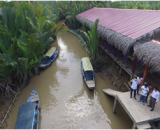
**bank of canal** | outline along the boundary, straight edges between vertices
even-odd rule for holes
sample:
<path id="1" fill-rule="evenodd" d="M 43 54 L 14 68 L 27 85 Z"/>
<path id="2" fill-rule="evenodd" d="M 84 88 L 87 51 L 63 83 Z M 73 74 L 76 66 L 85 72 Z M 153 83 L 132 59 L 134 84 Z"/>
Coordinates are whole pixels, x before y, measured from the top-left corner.
<path id="1" fill-rule="evenodd" d="M 89 91 L 84 81 L 83 80 L 80 61 L 82 57 L 88 56 L 84 48 L 77 37 L 70 33 L 65 32 L 60 36 L 57 37 L 57 41 L 51 45 L 54 46 L 59 50 L 59 55 L 57 59 L 53 63 L 50 67 L 45 70 L 39 75 L 32 77 L 30 82 L 28 86 L 22 90 L 20 95 L 14 105 L 7 121 L 8 123 L 8 128 L 14 128 L 18 112 L 18 109 L 21 104 L 27 101 L 28 96 L 33 88 L 36 88 L 40 98 L 40 106 L 41 108 L 39 128 L 41 129 L 69 128 L 76 129 L 80 128 L 85 129 L 90 128 L 99 129 L 103 128 L 107 129 L 111 128 L 116 129 L 123 129 L 132 127 L 132 122 L 131 120 L 120 105 L 118 105 L 117 113 L 115 116 L 112 112 L 113 102 L 113 98 L 108 96 L 103 93 L 102 89 L 107 88 L 111 88 L 115 90 L 119 90 L 115 86 L 111 85 L 111 81 L 105 76 L 102 77 L 100 73 L 95 73 L 96 84 L 96 88 L 93 92 Z"/>

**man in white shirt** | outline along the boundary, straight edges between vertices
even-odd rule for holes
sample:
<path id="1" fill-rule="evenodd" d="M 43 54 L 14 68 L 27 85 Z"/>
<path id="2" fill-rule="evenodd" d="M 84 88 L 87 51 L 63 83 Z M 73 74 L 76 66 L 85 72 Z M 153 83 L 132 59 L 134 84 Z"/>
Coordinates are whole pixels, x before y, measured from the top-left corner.
<path id="1" fill-rule="evenodd" d="M 137 87 L 137 93 L 139 96 L 139 90 L 141 82 L 143 79 L 142 77 L 137 77 L 138 84 Z"/>
<path id="2" fill-rule="evenodd" d="M 140 103 L 143 99 L 143 103 L 142 101 L 143 105 L 145 105 L 145 101 L 148 93 L 149 93 L 149 89 L 147 83 L 146 83 L 140 88 L 141 92 L 141 95 L 139 101 Z"/>
<path id="3" fill-rule="evenodd" d="M 132 83 L 131 88 L 130 94 L 130 98 L 132 98 L 132 93 L 134 90 L 134 97 L 136 101 L 136 93 L 138 82 L 137 83 L 137 78 L 135 76 L 130 82 Z"/>
<path id="4" fill-rule="evenodd" d="M 158 102 L 159 98 L 159 92 L 157 87 L 156 86 L 151 94 L 150 101 L 150 102 L 148 106 L 152 108 L 151 109 L 150 111 L 154 111 L 155 104 Z"/>

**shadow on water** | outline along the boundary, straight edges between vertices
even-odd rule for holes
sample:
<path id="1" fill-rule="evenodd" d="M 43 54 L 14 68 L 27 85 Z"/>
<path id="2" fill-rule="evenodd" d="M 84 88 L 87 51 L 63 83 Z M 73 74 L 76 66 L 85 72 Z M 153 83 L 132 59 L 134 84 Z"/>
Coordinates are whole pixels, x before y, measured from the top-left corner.
<path id="1" fill-rule="evenodd" d="M 112 113 L 113 103 L 113 98 L 103 93 L 102 89 L 107 88 L 111 88 L 115 90 L 119 90 L 114 86 L 113 86 L 108 78 L 99 73 L 95 73 L 96 87 L 94 91 L 90 91 L 83 80 L 81 66 L 81 58 L 88 56 L 84 48 L 80 42 L 77 37 L 69 33 L 63 33 L 62 35 L 57 37 L 57 41 L 51 45 L 57 47 L 59 54 L 56 60 L 52 63 L 50 67 L 41 72 L 40 75 L 33 76 L 28 86 L 22 90 L 20 95 L 13 108 L 8 119 L 8 127 L 13 129 L 16 121 L 19 106 L 25 102 L 26 102 L 29 95 L 32 89 L 35 88 L 39 94 L 41 111 L 40 115 L 39 128 L 42 129 L 52 129 L 56 128 L 63 129 L 89 129 L 107 129 L 114 128 L 123 129 L 132 127 L 132 122 L 128 116 L 120 105 L 118 105 L 117 113 L 115 114 Z"/>

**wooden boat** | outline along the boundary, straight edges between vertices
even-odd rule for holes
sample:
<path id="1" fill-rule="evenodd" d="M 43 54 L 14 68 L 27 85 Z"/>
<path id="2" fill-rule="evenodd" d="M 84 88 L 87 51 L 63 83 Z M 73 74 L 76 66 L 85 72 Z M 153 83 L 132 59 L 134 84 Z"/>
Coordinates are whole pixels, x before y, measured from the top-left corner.
<path id="1" fill-rule="evenodd" d="M 81 63 L 83 75 L 85 81 L 89 89 L 92 90 L 95 88 L 95 80 L 94 71 L 92 65 L 91 65 L 89 57 L 84 57 L 83 59 L 82 57 Z"/>
<path id="2" fill-rule="evenodd" d="M 18 116 L 17 119 L 15 127 L 15 129 L 38 129 L 39 119 L 39 97 L 37 91 L 34 89 L 32 89 L 32 91 L 26 103 L 22 104 L 19 108 Z"/>
<path id="3" fill-rule="evenodd" d="M 42 61 L 39 66 L 41 68 L 45 68 L 49 66 L 55 59 L 58 55 L 58 49 L 57 51 L 56 47 L 53 47 L 51 48 L 46 52 L 44 56 L 46 57 L 42 60 Z"/>

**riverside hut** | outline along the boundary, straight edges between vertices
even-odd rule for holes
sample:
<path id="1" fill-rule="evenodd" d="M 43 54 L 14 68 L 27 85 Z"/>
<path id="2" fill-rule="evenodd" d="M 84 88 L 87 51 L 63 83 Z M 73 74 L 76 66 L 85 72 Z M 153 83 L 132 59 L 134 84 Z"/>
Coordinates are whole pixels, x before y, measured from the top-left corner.
<path id="1" fill-rule="evenodd" d="M 144 81 L 143 79 L 143 83 L 146 79 L 147 72 L 148 72 L 152 73 L 151 76 L 149 73 L 147 77 L 150 76 L 148 79 L 152 79 L 156 82 L 156 86 L 159 82 L 157 80 L 157 83 L 153 77 L 154 76 L 159 76 L 160 68 L 160 32 L 160 11 L 152 10 L 145 10 L 125 9 L 102 8 L 93 8 L 91 9 L 81 13 L 76 16 L 76 19 L 81 23 L 86 20 L 86 25 L 90 28 L 93 23 L 94 23 L 96 19 L 99 19 L 98 28 L 98 32 L 100 36 L 104 41 L 103 45 L 100 47 L 116 62 L 132 77 L 134 74 L 139 75 L 139 74 L 143 75 Z M 117 61 L 116 59 L 122 56 L 123 56 L 124 62 L 131 61 L 131 67 L 127 67 L 123 66 L 123 62 Z M 113 56 L 109 53 L 112 52 Z M 158 86 L 160 87 L 160 83 Z"/>

